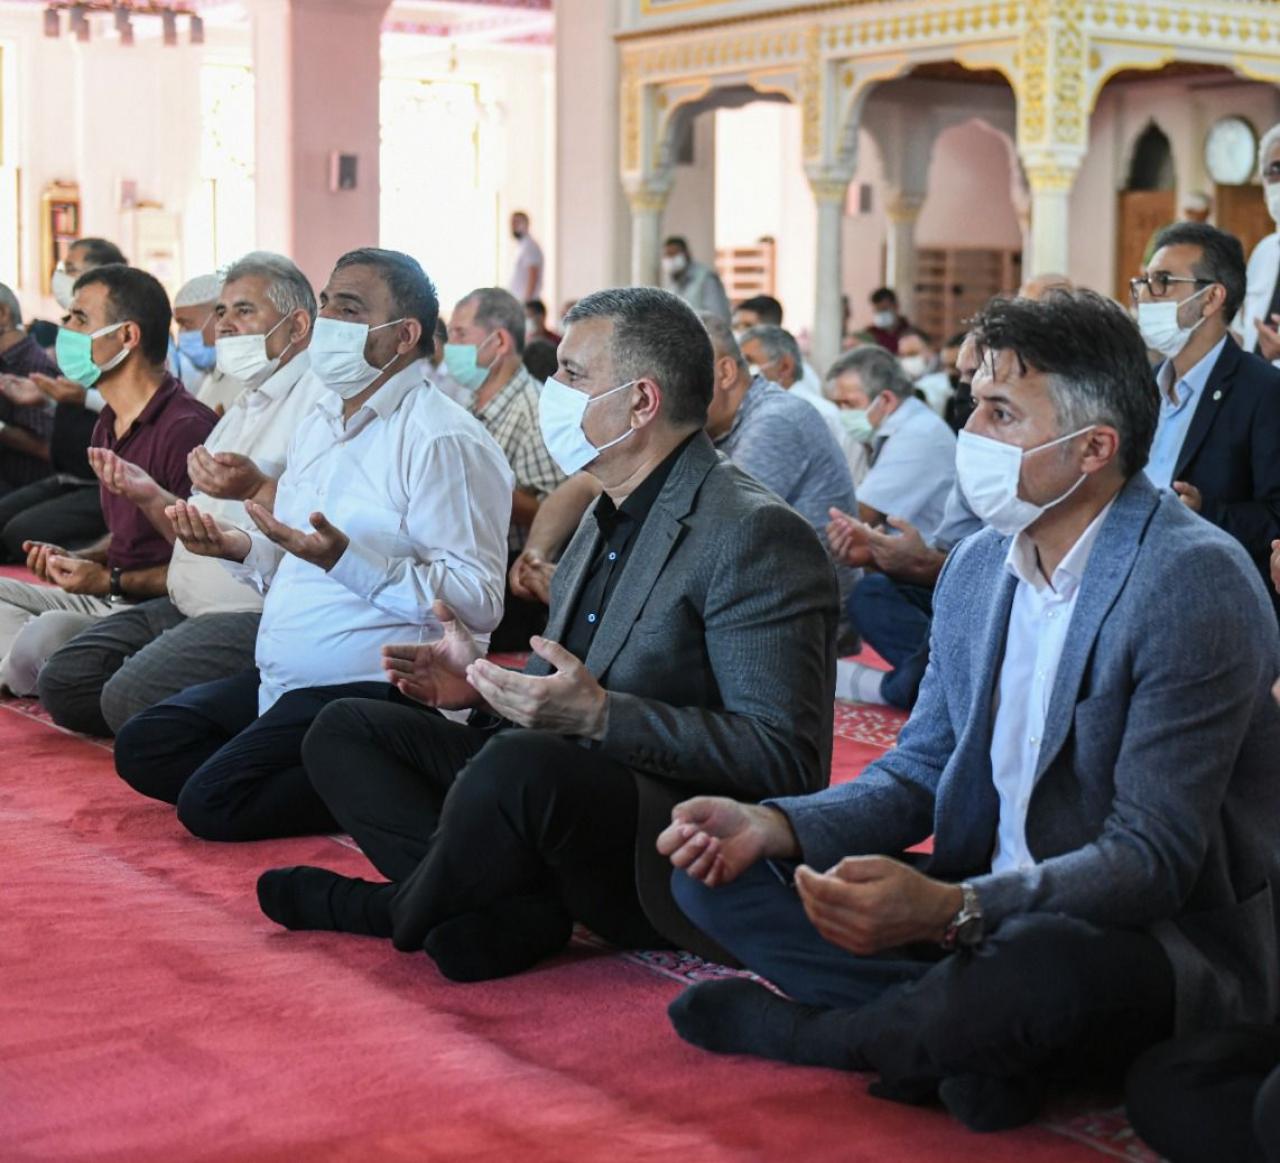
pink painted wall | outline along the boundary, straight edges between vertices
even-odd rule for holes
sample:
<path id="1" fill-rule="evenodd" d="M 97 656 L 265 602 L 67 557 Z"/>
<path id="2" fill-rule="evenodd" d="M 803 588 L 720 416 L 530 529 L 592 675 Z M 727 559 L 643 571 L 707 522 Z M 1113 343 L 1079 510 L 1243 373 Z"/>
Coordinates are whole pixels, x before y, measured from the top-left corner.
<path id="1" fill-rule="evenodd" d="M 935 143 L 929 173 L 928 193 L 915 228 L 917 247 L 1020 247 L 1022 241 L 1010 195 L 1010 158 L 1006 147 L 993 132 L 973 122 L 941 131 Z"/>

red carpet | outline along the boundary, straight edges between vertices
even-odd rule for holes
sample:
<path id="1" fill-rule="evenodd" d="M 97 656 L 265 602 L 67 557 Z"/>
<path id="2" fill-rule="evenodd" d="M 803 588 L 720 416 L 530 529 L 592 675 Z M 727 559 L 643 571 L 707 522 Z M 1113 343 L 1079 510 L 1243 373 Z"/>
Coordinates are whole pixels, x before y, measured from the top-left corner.
<path id="1" fill-rule="evenodd" d="M 997 1137 L 971 1136 L 938 1112 L 893 1106 L 867 1097 L 865 1077 L 703 1055 L 678 1041 L 663 1012 L 684 981 L 719 972 L 686 956 L 608 954 L 584 940 L 561 959 L 519 979 L 482 986 L 454 986 L 440 979 L 427 957 L 398 955 L 385 943 L 332 935 L 288 935 L 259 916 L 252 890 L 256 874 L 271 865 L 311 861 L 354 873 L 369 871 L 361 854 L 328 838 L 218 847 L 183 836 L 167 808 L 138 799 L 115 778 L 106 747 L 67 735 L 32 716 L 30 704 L 0 704 L 0 801 L 5 883 L 0 921 L 0 1160 L 116 1163 L 479 1160 L 561 1161 L 718 1160 L 967 1161 L 1150 1159 L 1115 1114 L 1061 1115 L 1043 1126 Z M 846 776 L 889 741 L 901 716 L 842 705 L 838 718 L 838 765 Z"/>

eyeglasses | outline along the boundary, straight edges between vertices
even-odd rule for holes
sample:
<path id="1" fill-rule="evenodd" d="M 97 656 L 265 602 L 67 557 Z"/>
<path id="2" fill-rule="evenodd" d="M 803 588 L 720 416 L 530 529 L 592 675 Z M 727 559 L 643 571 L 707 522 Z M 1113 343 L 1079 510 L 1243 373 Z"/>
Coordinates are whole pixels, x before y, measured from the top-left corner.
<path id="1" fill-rule="evenodd" d="M 1212 285 L 1216 280 L 1201 278 L 1174 276 L 1161 271 L 1154 274 L 1132 278 L 1130 282 L 1131 297 L 1136 303 L 1142 289 L 1145 288 L 1149 295 L 1156 299 L 1164 298 L 1168 295 L 1171 284 L 1180 283 L 1198 285 Z"/>

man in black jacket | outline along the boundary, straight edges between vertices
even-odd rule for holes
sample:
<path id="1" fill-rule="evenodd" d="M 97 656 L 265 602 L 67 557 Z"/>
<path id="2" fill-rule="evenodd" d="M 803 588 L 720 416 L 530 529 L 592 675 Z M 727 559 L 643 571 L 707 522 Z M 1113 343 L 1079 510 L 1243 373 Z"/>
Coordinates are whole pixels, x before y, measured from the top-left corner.
<path id="1" fill-rule="evenodd" d="M 1256 355 L 1242 351 L 1227 329 L 1245 294 L 1246 264 L 1239 239 L 1205 223 L 1180 223 L 1161 231 L 1145 276 L 1132 281 L 1144 341 L 1166 358 L 1156 371 L 1160 394 L 1160 416 L 1146 472 L 1155 485 L 1172 488 L 1186 505 L 1243 543 L 1267 579 L 1271 541 L 1280 536 L 1280 371 Z"/>

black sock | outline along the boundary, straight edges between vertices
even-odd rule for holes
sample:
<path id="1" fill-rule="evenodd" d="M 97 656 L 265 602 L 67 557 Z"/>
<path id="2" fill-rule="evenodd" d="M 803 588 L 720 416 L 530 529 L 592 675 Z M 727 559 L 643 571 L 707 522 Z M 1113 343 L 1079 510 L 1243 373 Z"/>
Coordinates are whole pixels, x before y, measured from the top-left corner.
<path id="1" fill-rule="evenodd" d="M 563 948 L 572 933 L 572 920 L 558 900 L 548 896 L 526 896 L 496 903 L 483 910 L 458 915 L 438 924 L 428 934 L 422 946 L 446 978 L 457 982 L 475 982 L 510 976 L 524 971 Z"/>
<path id="2" fill-rule="evenodd" d="M 376 883 L 342 876 L 326 869 L 303 866 L 266 871 L 257 881 L 257 894 L 261 909 L 271 919 L 290 930 L 313 930 L 336 931 L 387 938 L 391 937 L 390 903 L 396 887 L 389 883 Z"/>
<path id="3" fill-rule="evenodd" d="M 762 985 L 744 978 L 700 983 L 683 992 L 669 1006 L 668 1013 L 678 1033 L 689 1042 L 717 1053 L 748 1054 L 796 1064 L 822 1066 L 848 1070 L 866 1069 L 852 1046 L 850 1025 L 855 1012 L 802 1004 L 780 997 Z"/>
<path id="4" fill-rule="evenodd" d="M 946 1077 L 938 1086 L 939 1096 L 947 1110 L 970 1130 L 980 1132 L 996 1132 L 1020 1127 L 1033 1120 L 1040 1111 L 1045 1091 L 1043 1080 L 1033 1075 L 1005 1078 L 969 1074 Z"/>

